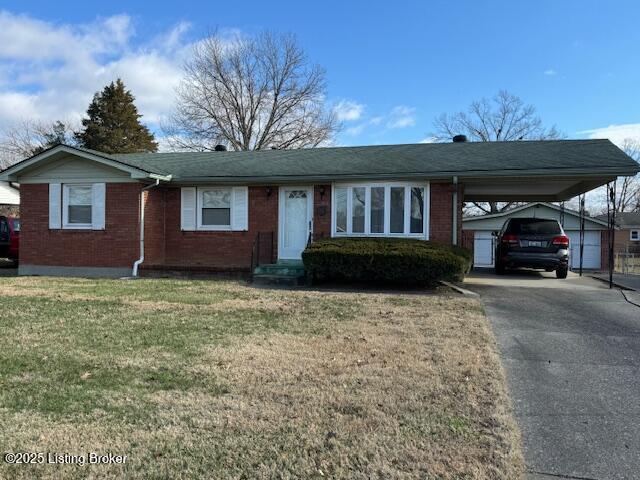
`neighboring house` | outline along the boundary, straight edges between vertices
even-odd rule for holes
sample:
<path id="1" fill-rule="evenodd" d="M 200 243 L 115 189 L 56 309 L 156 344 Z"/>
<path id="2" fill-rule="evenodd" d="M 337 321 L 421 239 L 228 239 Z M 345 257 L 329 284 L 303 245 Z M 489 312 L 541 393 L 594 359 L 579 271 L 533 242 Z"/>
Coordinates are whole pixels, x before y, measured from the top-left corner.
<path id="1" fill-rule="evenodd" d="M 18 215 L 20 202 L 20 194 L 18 189 L 9 182 L 0 181 L 0 215 L 14 216 Z"/>
<path id="2" fill-rule="evenodd" d="M 536 202 L 527 204 L 496 214 L 468 217 L 463 218 L 463 231 L 464 245 L 473 250 L 474 260 L 474 267 L 493 267 L 495 259 L 495 239 L 493 232 L 499 231 L 508 219 L 514 217 L 528 217 L 560 220 L 566 233 L 570 239 L 570 260 L 572 269 L 578 269 L 580 265 L 580 217 L 579 212 L 567 209 L 562 210 L 560 206 L 545 202 Z M 603 270 L 608 264 L 608 229 L 606 220 L 590 217 L 585 217 L 585 222 L 583 242 L 583 269 Z"/>
<path id="3" fill-rule="evenodd" d="M 616 253 L 629 253 L 640 254 L 640 212 L 624 212 L 620 213 L 616 213 L 616 225 L 619 230 L 616 231 L 614 243 Z M 607 216 L 603 215 L 598 217 L 606 221 Z"/>
<path id="4" fill-rule="evenodd" d="M 309 239 L 325 236 L 361 236 L 406 237 L 459 245 L 462 235 L 462 201 L 555 201 L 567 199 L 606 183 L 622 175 L 634 175 L 640 167 L 608 140 L 542 141 L 426 144 L 256 151 L 111 155 L 59 144 L 0 173 L 0 180 L 20 182 L 22 195 L 21 274 L 31 274 L 129 276 L 140 265 L 141 273 L 170 270 L 230 271 L 250 272 L 259 233 L 271 238 L 269 257 L 277 261 L 298 261 Z"/>

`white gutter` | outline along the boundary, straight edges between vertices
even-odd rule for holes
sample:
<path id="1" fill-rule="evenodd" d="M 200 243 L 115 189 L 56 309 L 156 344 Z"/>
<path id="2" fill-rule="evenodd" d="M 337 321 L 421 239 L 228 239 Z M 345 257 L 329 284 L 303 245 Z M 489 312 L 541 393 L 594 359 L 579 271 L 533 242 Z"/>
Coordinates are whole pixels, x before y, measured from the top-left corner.
<path id="1" fill-rule="evenodd" d="M 452 245 L 458 245 L 457 225 L 458 223 L 458 212 L 457 208 L 458 202 L 458 177 L 454 175 L 453 180 L 454 189 L 452 197 Z"/>
<path id="2" fill-rule="evenodd" d="M 160 182 L 160 178 L 156 178 L 155 183 L 142 188 L 140 195 L 140 258 L 134 263 L 132 271 L 132 277 L 138 277 L 138 271 L 139 267 L 144 261 L 144 245 L 145 213 L 145 201 L 144 196 L 144 192 L 158 186 Z"/>

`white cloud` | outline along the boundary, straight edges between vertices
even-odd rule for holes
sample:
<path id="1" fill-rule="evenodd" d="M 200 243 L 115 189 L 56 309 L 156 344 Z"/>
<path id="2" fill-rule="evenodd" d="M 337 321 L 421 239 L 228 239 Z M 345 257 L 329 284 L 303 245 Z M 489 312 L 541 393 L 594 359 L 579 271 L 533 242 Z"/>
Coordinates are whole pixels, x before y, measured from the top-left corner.
<path id="1" fill-rule="evenodd" d="M 365 106 L 354 101 L 346 100 L 341 100 L 334 108 L 334 110 L 338 120 L 341 121 L 354 121 L 360 119 L 364 110 Z"/>
<path id="2" fill-rule="evenodd" d="M 416 121 L 415 114 L 415 108 L 402 105 L 393 108 L 389 116 L 389 119 L 387 123 L 387 127 L 393 129 L 409 127 L 415 125 Z"/>
<path id="3" fill-rule="evenodd" d="M 430 136 L 420 140 L 419 144 L 420 143 L 424 143 L 422 144 L 429 143 L 435 143 L 438 141 L 437 137 L 434 136 Z"/>
<path id="4" fill-rule="evenodd" d="M 347 128 L 345 131 L 346 134 L 350 136 L 356 136 L 360 135 L 363 131 L 367 124 L 366 123 L 362 123 L 353 127 Z"/>
<path id="5" fill-rule="evenodd" d="M 356 137 L 373 128 L 378 130 L 380 133 L 390 129 L 398 129 L 412 126 L 416 124 L 415 108 L 401 105 L 395 107 L 386 115 L 381 115 L 362 120 L 361 122 L 357 124 L 345 129 L 344 133 L 349 136 Z M 425 139 L 424 143 L 429 139 Z"/>
<path id="6" fill-rule="evenodd" d="M 549 76 L 555 76 L 559 73 L 554 69 L 548 69 L 544 71 L 544 75 Z"/>
<path id="7" fill-rule="evenodd" d="M 155 43 L 161 44 L 165 50 L 174 50 L 183 46 L 183 38 L 184 34 L 188 32 L 191 28 L 191 23 L 185 21 L 181 21 L 168 31 L 160 35 Z"/>
<path id="8" fill-rule="evenodd" d="M 640 141 L 640 123 L 628 124 L 610 125 L 606 127 L 592 129 L 578 132 L 580 134 L 585 135 L 589 138 L 605 138 L 609 139 L 618 146 L 622 146 L 625 140 L 630 139 Z"/>
<path id="9" fill-rule="evenodd" d="M 77 122 L 84 113 L 94 93 L 120 76 L 136 98 L 136 103 L 144 121 L 152 125 L 168 114 L 173 105 L 174 89 L 180 79 L 184 56 L 192 46 L 182 38 L 190 26 L 184 22 L 178 23 L 168 31 L 148 41 L 136 44 L 135 29 L 131 18 L 124 14 L 101 18 L 89 23 L 72 25 L 51 23 L 23 15 L 16 15 L 5 11 L 0 13 L 0 114 L 0 129 L 22 119 L 54 120 L 59 118 Z"/>

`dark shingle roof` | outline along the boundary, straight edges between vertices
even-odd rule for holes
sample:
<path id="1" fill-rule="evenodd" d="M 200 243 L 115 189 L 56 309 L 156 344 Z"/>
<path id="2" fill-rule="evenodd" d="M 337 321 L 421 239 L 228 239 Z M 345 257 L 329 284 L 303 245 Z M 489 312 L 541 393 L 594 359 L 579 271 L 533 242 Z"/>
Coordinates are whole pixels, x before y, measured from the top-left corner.
<path id="1" fill-rule="evenodd" d="M 487 142 L 418 144 L 283 150 L 125 154 L 107 156 L 127 164 L 154 173 L 172 175 L 175 180 L 201 178 L 223 179 L 258 178 L 285 178 L 307 177 L 332 179 L 341 177 L 421 175 L 433 177 L 451 175 L 467 176 L 510 175 L 537 172 L 560 175 L 578 170 L 618 174 L 631 174 L 639 169 L 638 164 L 607 140 L 561 140 L 555 141 Z"/>
<path id="2" fill-rule="evenodd" d="M 631 227 L 640 227 L 640 212 L 621 212 L 616 214 L 616 225 L 623 229 Z M 607 215 L 601 215 L 597 217 L 595 217 L 607 221 Z"/>

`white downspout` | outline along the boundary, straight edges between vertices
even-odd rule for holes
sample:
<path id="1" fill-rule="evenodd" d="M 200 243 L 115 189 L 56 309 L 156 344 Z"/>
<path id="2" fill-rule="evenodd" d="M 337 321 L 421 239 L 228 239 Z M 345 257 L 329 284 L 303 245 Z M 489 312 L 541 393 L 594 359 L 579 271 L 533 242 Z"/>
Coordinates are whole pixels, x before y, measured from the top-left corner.
<path id="1" fill-rule="evenodd" d="M 132 271 L 132 276 L 137 278 L 139 266 L 144 262 L 144 238 L 145 216 L 144 195 L 145 191 L 149 190 L 159 185 L 160 181 L 159 179 L 156 179 L 156 183 L 147 186 L 142 189 L 140 195 L 140 258 L 134 263 Z"/>
<path id="2" fill-rule="evenodd" d="M 453 206 L 452 211 L 452 245 L 458 245 L 457 224 L 458 226 L 458 212 L 457 208 L 458 202 L 458 177 L 454 175 L 453 180 L 454 189 L 452 199 Z"/>

